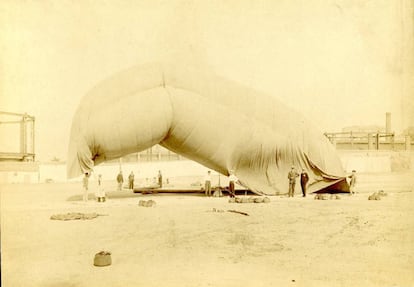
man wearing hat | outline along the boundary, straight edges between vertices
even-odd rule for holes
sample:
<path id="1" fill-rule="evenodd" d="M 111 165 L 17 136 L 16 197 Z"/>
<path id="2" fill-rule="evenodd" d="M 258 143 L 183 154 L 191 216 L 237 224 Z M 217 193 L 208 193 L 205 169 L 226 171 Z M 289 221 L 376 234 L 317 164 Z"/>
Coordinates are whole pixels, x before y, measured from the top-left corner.
<path id="1" fill-rule="evenodd" d="M 234 170 L 230 170 L 229 173 L 229 194 L 230 198 L 234 198 L 235 196 L 235 183 L 238 182 L 238 179 L 234 173 Z"/>
<path id="2" fill-rule="evenodd" d="M 305 170 L 306 169 L 302 169 L 302 170 L 300 177 L 302 178 L 300 178 L 302 193 L 303 193 L 303 197 L 306 197 L 306 194 L 307 184 L 309 180 L 309 177 Z"/>
<path id="3" fill-rule="evenodd" d="M 208 174 L 204 177 L 205 185 L 205 195 L 209 197 L 211 196 L 211 172 L 210 170 L 206 173 Z"/>
<path id="4" fill-rule="evenodd" d="M 122 187 L 124 180 L 123 176 L 122 171 L 120 171 L 117 176 L 118 190 L 118 191 L 122 191 Z"/>
<path id="5" fill-rule="evenodd" d="M 289 188 L 288 197 L 294 197 L 295 185 L 296 181 L 296 177 L 300 176 L 299 175 L 296 171 L 294 165 L 293 167 L 292 165 L 291 170 L 288 174 L 289 184 Z"/>
<path id="6" fill-rule="evenodd" d="M 129 189 L 132 189 L 133 191 L 134 187 L 134 174 L 132 170 L 130 174 L 128 177 L 129 185 Z"/>
<path id="7" fill-rule="evenodd" d="M 352 174 L 349 176 L 347 177 L 350 178 L 350 195 L 355 194 L 355 190 L 356 178 L 356 171 L 354 170 L 352 170 Z"/>

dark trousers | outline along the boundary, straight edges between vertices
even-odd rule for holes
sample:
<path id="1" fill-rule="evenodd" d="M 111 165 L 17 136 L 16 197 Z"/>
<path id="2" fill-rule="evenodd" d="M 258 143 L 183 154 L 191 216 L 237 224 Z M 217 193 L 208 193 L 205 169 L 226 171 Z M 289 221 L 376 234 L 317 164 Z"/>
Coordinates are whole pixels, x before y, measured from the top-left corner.
<path id="1" fill-rule="evenodd" d="M 134 181 L 129 181 L 129 189 L 134 189 Z"/>
<path id="2" fill-rule="evenodd" d="M 231 181 L 229 183 L 229 196 L 232 197 L 230 198 L 235 197 L 235 188 L 234 183 L 235 182 Z"/>
<path id="3" fill-rule="evenodd" d="M 306 183 L 301 183 L 301 187 L 304 198 L 306 195 L 306 187 L 307 189 Z"/>
<path id="4" fill-rule="evenodd" d="M 295 182 L 290 182 L 289 185 L 289 192 L 288 196 L 290 197 L 294 197 L 295 186 Z"/>

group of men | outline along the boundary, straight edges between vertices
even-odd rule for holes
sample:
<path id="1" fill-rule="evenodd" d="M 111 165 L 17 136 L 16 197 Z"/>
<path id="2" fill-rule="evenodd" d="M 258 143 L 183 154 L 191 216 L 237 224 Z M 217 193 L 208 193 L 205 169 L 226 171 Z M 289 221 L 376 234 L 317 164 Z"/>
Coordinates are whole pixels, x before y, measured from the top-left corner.
<path id="1" fill-rule="evenodd" d="M 95 192 L 95 196 L 98 202 L 103 202 L 106 200 L 106 196 L 105 191 L 103 187 L 102 180 L 102 175 L 100 174 L 98 175 L 98 179 L 97 181 L 98 185 Z M 89 179 L 92 173 L 87 172 L 84 174 L 83 181 L 83 186 L 84 190 L 83 197 L 83 201 L 86 202 L 88 201 Z"/>
<path id="2" fill-rule="evenodd" d="M 299 175 L 293 166 L 288 175 L 289 181 L 289 189 L 288 196 L 293 198 L 296 183 L 296 179 Z M 233 170 L 229 170 L 229 184 L 228 188 L 229 192 L 229 197 L 231 198 L 235 197 L 235 183 L 239 182 Z M 309 178 L 308 174 L 303 169 L 300 175 L 301 179 L 301 185 L 303 196 L 304 198 L 306 195 L 306 189 Z M 209 197 L 213 194 L 211 194 L 211 171 L 208 171 L 206 176 L 204 177 L 205 185 L 205 195 Z"/>
<path id="3" fill-rule="evenodd" d="M 295 188 L 296 182 L 296 178 L 300 176 L 300 181 L 302 193 L 302 197 L 306 197 L 307 187 L 309 180 L 309 175 L 303 168 L 302 171 L 299 175 L 294 166 L 292 166 L 290 172 L 289 170 L 288 176 L 289 184 L 288 197 L 294 197 Z M 235 197 L 235 183 L 238 182 L 238 178 L 235 175 L 233 170 L 229 170 L 229 197 Z M 212 172 L 208 171 L 204 179 L 205 183 L 205 196 L 211 196 L 211 173 Z M 355 194 L 356 172 L 357 171 L 353 170 L 351 175 L 347 177 L 350 178 L 350 195 Z"/>
<path id="4" fill-rule="evenodd" d="M 238 178 L 235 175 L 233 170 L 230 170 L 229 173 L 230 173 L 229 178 L 229 195 L 231 198 L 235 197 L 235 183 L 238 182 Z M 211 189 L 211 171 L 209 170 L 204 178 L 205 186 L 205 195 L 209 197 L 212 196 Z"/>
<path id="5" fill-rule="evenodd" d="M 122 171 L 120 171 L 117 176 L 116 178 L 118 186 L 118 191 L 120 191 L 122 190 L 122 186 L 124 182 L 123 174 Z M 132 170 L 130 174 L 128 177 L 128 189 L 134 189 L 134 178 L 135 176 Z"/>
<path id="6" fill-rule="evenodd" d="M 296 171 L 294 166 L 292 166 L 288 174 L 289 186 L 288 197 L 294 197 L 295 188 L 296 182 L 296 178 L 300 176 L 300 181 L 302 193 L 302 197 L 306 197 L 307 184 L 310 178 L 304 168 L 300 174 Z M 235 183 L 239 182 L 233 170 L 229 170 L 229 195 L 231 198 L 235 197 Z M 209 197 L 212 196 L 211 189 L 211 171 L 208 171 L 204 179 L 205 183 L 205 195 Z M 350 195 L 355 194 L 356 172 L 354 169 L 349 177 L 350 179 Z M 85 173 L 83 180 L 84 193 L 83 200 L 86 201 L 88 200 L 87 196 L 88 190 L 88 184 L 90 173 Z M 118 191 L 121 191 L 124 180 L 123 175 L 121 170 L 118 174 L 116 179 L 118 184 Z M 128 188 L 134 190 L 134 174 L 132 170 L 128 178 L 129 183 Z M 162 188 L 162 175 L 161 171 L 158 171 L 158 185 Z M 100 191 L 102 188 L 101 182 L 102 180 L 101 175 L 99 175 L 98 183 Z"/>
<path id="7" fill-rule="evenodd" d="M 292 165 L 291 170 L 288 174 L 289 184 L 288 197 L 294 197 L 295 188 L 296 182 L 296 178 L 300 176 L 301 189 L 302 191 L 303 197 L 306 197 L 306 194 L 307 184 L 309 180 L 309 177 L 305 170 L 303 168 L 300 175 L 297 173 L 294 166 L 293 167 Z"/>
<path id="8" fill-rule="evenodd" d="M 293 166 L 288 175 L 289 183 L 289 189 L 288 196 L 293 198 L 295 189 L 296 179 L 299 175 Z M 228 188 L 229 192 L 229 197 L 231 198 L 235 197 L 235 183 L 239 182 L 233 170 L 229 170 L 229 184 Z M 309 177 L 305 170 L 303 169 L 300 175 L 301 185 L 303 196 L 304 197 L 306 196 L 306 192 L 307 184 L 309 180 Z M 205 183 L 205 195 L 209 197 L 211 194 L 211 171 L 208 171 L 204 179 Z"/>
<path id="9" fill-rule="evenodd" d="M 118 191 L 121 191 L 124 181 L 123 175 L 121 170 L 118 174 L 116 179 L 118 184 Z M 134 189 L 134 184 L 135 176 L 132 170 L 130 174 L 128 177 L 128 189 Z M 161 189 L 163 184 L 162 174 L 160 170 L 158 172 L 158 184 Z"/>
<path id="10" fill-rule="evenodd" d="M 292 165 L 291 170 L 288 174 L 289 184 L 289 188 L 288 197 L 293 197 L 295 189 L 296 179 L 299 175 L 296 171 L 294 165 L 293 167 Z M 304 169 L 302 169 L 302 173 L 300 174 L 301 190 L 302 188 L 303 197 L 307 196 L 306 195 L 307 184 L 309 180 L 309 176 L 308 175 Z M 352 169 L 352 174 L 347 178 L 350 178 L 349 185 L 350 189 L 350 193 L 351 195 L 355 194 L 356 176 L 356 171 Z"/>

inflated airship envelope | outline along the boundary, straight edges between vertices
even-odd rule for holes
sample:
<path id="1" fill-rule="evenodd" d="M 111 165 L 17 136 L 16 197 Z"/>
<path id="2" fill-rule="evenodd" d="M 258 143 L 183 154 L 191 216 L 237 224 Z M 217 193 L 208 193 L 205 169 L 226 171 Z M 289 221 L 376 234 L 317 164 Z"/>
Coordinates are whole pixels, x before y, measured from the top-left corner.
<path id="1" fill-rule="evenodd" d="M 289 183 L 287 176 L 293 165 L 299 173 L 304 169 L 309 175 L 309 193 L 328 188 L 348 192 L 343 166 L 334 148 L 324 135 L 313 126 L 311 122 L 286 106 L 274 97 L 244 86 L 200 69 L 187 66 L 151 64 L 132 68 L 119 73 L 108 79 L 103 81 L 84 96 L 73 118 L 69 147 L 68 164 L 68 177 L 73 178 L 91 170 L 97 164 L 147 149 L 157 144 L 220 173 L 228 176 L 230 170 L 234 170 L 242 185 L 256 193 L 269 195 L 287 192 Z"/>

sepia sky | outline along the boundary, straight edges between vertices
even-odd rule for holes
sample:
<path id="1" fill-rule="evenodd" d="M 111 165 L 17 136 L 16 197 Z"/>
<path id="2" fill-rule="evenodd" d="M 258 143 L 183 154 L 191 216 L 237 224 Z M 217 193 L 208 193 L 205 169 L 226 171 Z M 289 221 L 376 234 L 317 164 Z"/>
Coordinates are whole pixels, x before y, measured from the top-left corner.
<path id="1" fill-rule="evenodd" d="M 211 1 L 20 1 L 4 0 L 0 4 L 0 111 L 27 113 L 36 116 L 36 151 L 39 160 L 47 160 L 55 156 L 65 160 L 72 117 L 81 99 L 96 83 L 123 69 L 144 63 L 174 59 L 178 65 L 189 62 L 208 66 L 217 74 L 270 94 L 302 113 L 324 131 L 339 131 L 342 127 L 354 125 L 385 125 L 385 112 L 392 112 L 392 127 L 397 133 L 414 124 L 414 55 L 413 0 L 392 1 L 386 0 L 351 0 Z M 0 144 L 6 144 L 3 136 Z"/>

